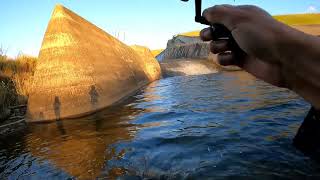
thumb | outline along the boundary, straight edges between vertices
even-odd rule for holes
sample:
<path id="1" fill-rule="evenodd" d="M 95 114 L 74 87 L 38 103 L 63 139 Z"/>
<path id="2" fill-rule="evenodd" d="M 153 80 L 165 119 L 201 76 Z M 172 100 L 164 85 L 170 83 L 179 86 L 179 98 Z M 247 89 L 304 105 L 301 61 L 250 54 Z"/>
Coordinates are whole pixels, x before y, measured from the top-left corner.
<path id="1" fill-rule="evenodd" d="M 236 7 L 237 6 L 227 5 L 218 5 L 211 7 L 204 10 L 203 15 L 204 18 L 212 24 L 219 23 L 217 24 L 222 24 L 230 31 L 232 31 L 235 27 L 236 21 L 237 23 L 236 19 L 238 19 L 239 14 L 238 10 L 239 11 Z"/>

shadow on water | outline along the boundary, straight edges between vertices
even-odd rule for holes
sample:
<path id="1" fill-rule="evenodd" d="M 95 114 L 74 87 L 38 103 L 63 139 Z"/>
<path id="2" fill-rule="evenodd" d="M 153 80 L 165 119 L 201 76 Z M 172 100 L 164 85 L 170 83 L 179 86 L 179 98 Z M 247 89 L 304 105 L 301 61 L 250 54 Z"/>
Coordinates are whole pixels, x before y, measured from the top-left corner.
<path id="1" fill-rule="evenodd" d="M 125 152 L 125 150 L 115 151 L 113 144 L 123 141 L 129 141 L 134 138 L 136 132 L 139 126 L 131 124 L 130 121 L 143 112 L 151 111 L 151 109 L 145 108 L 140 108 L 131 104 L 139 99 L 135 97 L 130 98 L 118 105 L 96 113 L 90 116 L 73 120 L 60 121 L 60 102 L 59 97 L 55 97 L 54 109 L 57 120 L 55 123 L 41 124 L 30 124 L 25 132 L 17 136 L 5 138 L 9 141 L 1 141 L 0 146 L 1 150 L 0 152 L 1 162 L 0 167 L 1 171 L 0 176 L 1 179 L 23 177 L 29 177 L 38 178 L 50 176 L 59 178 L 76 177 L 80 179 L 93 179 L 101 175 L 102 169 L 109 160 L 115 158 L 120 158 Z M 91 102 L 93 106 L 98 102 L 98 93 L 93 85 L 90 92 Z M 125 170 L 119 169 L 110 169 L 110 172 L 104 173 L 110 177 L 121 174 Z M 37 172 L 35 176 L 31 173 L 34 168 Z M 26 162 L 33 164 L 33 165 L 25 167 Z M 17 160 L 12 162 L 12 158 Z M 43 166 L 46 168 L 39 169 Z"/>

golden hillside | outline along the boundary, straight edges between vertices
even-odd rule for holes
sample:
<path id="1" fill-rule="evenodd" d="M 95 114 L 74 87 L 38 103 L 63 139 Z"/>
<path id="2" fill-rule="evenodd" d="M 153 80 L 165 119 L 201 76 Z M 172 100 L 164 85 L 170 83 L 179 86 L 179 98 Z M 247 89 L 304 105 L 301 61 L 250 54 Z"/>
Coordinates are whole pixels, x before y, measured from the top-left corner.
<path id="1" fill-rule="evenodd" d="M 278 15 L 274 16 L 274 18 L 288 25 L 320 25 L 320 15 L 319 13 L 317 14 L 298 14 L 282 15 Z M 199 36 L 200 31 L 190 31 L 192 32 L 187 32 L 179 34 L 177 35 L 187 36 L 192 37 Z"/>
<path id="2" fill-rule="evenodd" d="M 151 50 L 152 53 L 154 57 L 155 57 L 161 53 L 164 49 L 157 49 L 155 50 Z"/>
<path id="3" fill-rule="evenodd" d="M 280 15 L 274 16 L 275 19 L 289 25 L 311 25 L 320 24 L 320 14 L 294 14 L 290 15 Z"/>
<path id="4" fill-rule="evenodd" d="M 200 36 L 200 31 L 190 31 L 192 32 L 187 32 L 179 34 L 177 35 L 187 36 L 191 37 L 195 37 Z"/>

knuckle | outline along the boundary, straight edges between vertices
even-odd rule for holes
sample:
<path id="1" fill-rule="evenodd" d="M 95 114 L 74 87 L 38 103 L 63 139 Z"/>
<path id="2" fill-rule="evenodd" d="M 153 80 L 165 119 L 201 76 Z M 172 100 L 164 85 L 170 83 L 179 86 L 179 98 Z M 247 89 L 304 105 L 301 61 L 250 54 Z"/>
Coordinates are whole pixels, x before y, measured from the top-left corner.
<path id="1" fill-rule="evenodd" d="M 210 12 L 216 13 L 220 14 L 218 13 L 224 13 L 222 12 L 226 11 L 226 5 L 216 5 L 211 8 L 210 9 L 211 11 Z"/>
<path id="2" fill-rule="evenodd" d="M 203 15 L 204 17 L 208 17 L 212 15 L 217 14 L 223 13 L 226 9 L 227 5 L 216 5 L 214 6 L 213 6 L 204 10 Z"/>
<path id="3" fill-rule="evenodd" d="M 204 10 L 202 16 L 206 18 L 208 18 L 210 11 L 211 11 L 210 8 L 208 8 Z"/>
<path id="4" fill-rule="evenodd" d="M 250 5 L 241 5 L 237 6 L 239 9 L 248 10 L 255 10 L 258 8 L 256 6 Z"/>
<path id="5" fill-rule="evenodd" d="M 224 25 L 227 26 L 228 29 L 233 29 L 234 23 L 236 23 L 239 15 L 239 9 L 237 9 L 237 6 L 236 6 L 224 4 L 220 5 L 217 5 L 209 8 L 204 11 L 203 15 L 209 22 L 214 23 L 219 23 Z"/>
<path id="6" fill-rule="evenodd" d="M 238 9 L 242 11 L 248 13 L 246 14 L 251 14 L 253 13 L 258 14 L 269 15 L 269 13 L 263 9 L 257 6 L 251 5 L 241 5 L 236 7 L 238 8 Z"/>

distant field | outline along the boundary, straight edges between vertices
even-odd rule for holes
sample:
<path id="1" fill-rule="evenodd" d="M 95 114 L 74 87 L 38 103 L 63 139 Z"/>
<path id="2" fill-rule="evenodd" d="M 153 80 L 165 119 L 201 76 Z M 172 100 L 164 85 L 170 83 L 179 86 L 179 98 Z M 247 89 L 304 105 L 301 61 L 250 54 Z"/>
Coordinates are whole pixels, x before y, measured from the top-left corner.
<path id="1" fill-rule="evenodd" d="M 153 50 L 151 51 L 154 57 L 155 57 L 161 53 L 164 49 L 155 49 L 157 50 Z"/>
<path id="2" fill-rule="evenodd" d="M 188 32 L 179 34 L 180 35 L 192 37 L 200 36 L 200 31 L 190 31 L 192 32 Z"/>
<path id="3" fill-rule="evenodd" d="M 275 19 L 289 25 L 320 25 L 320 14 L 292 14 L 290 15 L 280 15 L 274 16 Z M 192 37 L 199 36 L 199 32 L 201 31 L 193 31 L 189 32 L 178 34 L 179 35 Z"/>
<path id="4" fill-rule="evenodd" d="M 282 15 L 274 16 L 275 19 L 289 25 L 311 25 L 320 24 L 320 14 L 294 14 L 290 15 Z"/>

